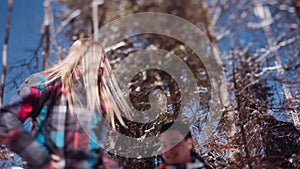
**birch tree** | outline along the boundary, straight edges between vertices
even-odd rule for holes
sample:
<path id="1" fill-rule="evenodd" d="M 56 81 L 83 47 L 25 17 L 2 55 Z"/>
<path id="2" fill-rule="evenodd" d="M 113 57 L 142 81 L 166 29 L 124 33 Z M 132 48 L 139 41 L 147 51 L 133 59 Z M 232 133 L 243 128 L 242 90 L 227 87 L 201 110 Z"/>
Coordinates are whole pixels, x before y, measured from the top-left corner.
<path id="1" fill-rule="evenodd" d="M 44 40 L 43 41 L 43 70 L 47 69 L 49 64 L 50 40 L 50 25 L 51 7 L 51 0 L 45 0 L 44 3 L 44 15 L 43 30 L 42 35 Z"/>
<path id="2" fill-rule="evenodd" d="M 2 52 L 2 72 L 1 76 L 0 93 L 0 107 L 1 107 L 3 103 L 4 89 L 6 80 L 7 70 L 7 51 L 10 34 L 10 30 L 12 14 L 13 5 L 14 1 L 12 0 L 8 0 L 8 9 L 7 20 L 5 30 L 5 37 Z"/>

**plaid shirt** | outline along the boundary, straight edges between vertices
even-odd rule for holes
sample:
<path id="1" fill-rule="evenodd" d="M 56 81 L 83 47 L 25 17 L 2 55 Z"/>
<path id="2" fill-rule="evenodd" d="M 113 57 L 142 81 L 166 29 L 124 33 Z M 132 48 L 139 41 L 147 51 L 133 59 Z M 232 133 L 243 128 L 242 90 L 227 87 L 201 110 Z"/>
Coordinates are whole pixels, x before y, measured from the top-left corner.
<path id="1" fill-rule="evenodd" d="M 50 160 L 50 155 L 54 154 L 58 155 L 65 160 L 65 168 L 78 168 L 82 169 L 89 168 L 100 168 L 102 161 L 102 150 L 105 140 L 104 124 L 102 116 L 90 112 L 84 108 L 75 109 L 75 113 L 71 114 L 67 105 L 67 101 L 63 95 L 67 95 L 61 89 L 61 82 L 57 81 L 47 84 L 47 75 L 44 73 L 38 73 L 27 78 L 16 95 L 11 102 L 2 108 L 0 112 L 0 140 L 11 149 L 23 157 L 28 163 L 29 167 L 36 168 L 40 168 Z M 22 127 L 22 123 L 29 117 L 32 119 L 34 128 L 31 133 L 26 132 Z M 77 97 L 84 102 L 84 91 L 79 89 L 76 93 Z"/>

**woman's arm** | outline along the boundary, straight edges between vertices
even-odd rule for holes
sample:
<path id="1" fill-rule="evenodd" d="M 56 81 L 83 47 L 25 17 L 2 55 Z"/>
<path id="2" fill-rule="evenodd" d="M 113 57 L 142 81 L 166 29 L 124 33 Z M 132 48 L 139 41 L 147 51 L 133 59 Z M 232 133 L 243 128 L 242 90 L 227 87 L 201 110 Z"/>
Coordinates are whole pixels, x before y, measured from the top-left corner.
<path id="1" fill-rule="evenodd" d="M 22 126 L 22 122 L 28 118 L 35 110 L 41 96 L 43 89 L 40 84 L 38 88 L 35 85 L 42 82 L 43 74 L 34 74 L 25 80 L 25 81 L 16 95 L 15 95 L 10 103 L 1 108 L 0 113 L 0 141 L 6 145 L 10 149 L 18 154 L 28 162 L 30 166 L 38 168 L 42 168 L 43 165 L 49 162 L 50 156 L 35 140 L 31 135 L 23 131 Z"/>

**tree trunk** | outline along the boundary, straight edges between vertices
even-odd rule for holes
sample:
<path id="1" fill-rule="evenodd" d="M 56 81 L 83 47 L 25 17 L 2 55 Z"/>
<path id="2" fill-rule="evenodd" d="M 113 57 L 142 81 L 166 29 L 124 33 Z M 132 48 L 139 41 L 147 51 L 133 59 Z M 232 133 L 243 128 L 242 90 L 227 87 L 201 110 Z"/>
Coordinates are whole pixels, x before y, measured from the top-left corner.
<path id="1" fill-rule="evenodd" d="M 218 96 L 220 100 L 223 112 L 224 118 L 223 130 L 224 130 L 228 138 L 233 136 L 235 133 L 236 128 L 235 126 L 234 117 L 234 113 L 231 108 L 230 105 L 228 90 L 224 73 L 223 73 L 218 75 L 217 74 L 218 78 L 217 80 L 212 80 L 212 85 L 213 85 L 215 89 L 219 89 L 218 94 Z M 222 62 L 219 50 L 218 50 L 216 37 L 214 27 L 215 29 L 215 26 L 212 22 L 211 17 L 209 13 L 209 10 L 205 1 L 201 1 L 200 5 L 200 9 L 203 11 L 202 14 L 202 20 L 201 20 L 204 24 L 204 28 L 206 32 L 205 32 L 213 47 L 214 47 L 213 52 L 214 59 L 216 64 L 220 67 L 222 67 Z"/>
<path id="2" fill-rule="evenodd" d="M 99 25 L 98 22 L 99 24 L 98 11 L 98 5 L 97 1 L 99 0 L 93 0 L 92 5 L 92 14 L 93 30 L 94 34 L 93 36 L 94 40 L 98 41 L 96 40 L 98 40 L 98 36 L 97 31 L 99 29 Z"/>
<path id="3" fill-rule="evenodd" d="M 98 32 L 99 27 L 99 23 L 100 23 L 102 19 L 100 15 L 100 19 L 99 16 L 99 5 L 103 5 L 104 4 L 104 0 L 93 0 L 91 6 L 92 4 L 92 17 L 93 33 L 93 39 L 97 41 L 99 40 L 99 36 L 97 32 Z"/>
<path id="4" fill-rule="evenodd" d="M 45 0 L 44 3 L 44 15 L 43 32 L 43 38 L 44 36 L 43 43 L 43 70 L 47 69 L 49 64 L 49 57 L 50 39 L 50 20 L 51 12 L 50 10 L 51 0 Z"/>
<path id="5" fill-rule="evenodd" d="M 2 53 L 2 73 L 1 77 L 0 94 L 0 107 L 1 107 L 3 103 L 4 89 L 6 79 L 7 65 L 7 51 L 9 38 L 11 22 L 12 14 L 13 5 L 14 1 L 12 0 L 8 0 L 8 12 L 6 26 L 5 38 L 4 41 Z"/>

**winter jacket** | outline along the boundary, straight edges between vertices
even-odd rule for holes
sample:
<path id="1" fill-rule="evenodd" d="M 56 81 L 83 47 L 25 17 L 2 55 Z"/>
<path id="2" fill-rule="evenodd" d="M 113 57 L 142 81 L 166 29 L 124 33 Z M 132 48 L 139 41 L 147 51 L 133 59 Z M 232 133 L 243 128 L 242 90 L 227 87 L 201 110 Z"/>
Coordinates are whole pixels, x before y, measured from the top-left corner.
<path id="1" fill-rule="evenodd" d="M 75 113 L 71 113 L 66 100 L 67 93 L 62 90 L 62 85 L 59 80 L 48 83 L 46 73 L 38 73 L 28 77 L 10 103 L 1 108 L 0 115 L 0 141 L 3 143 L 27 161 L 30 168 L 35 168 L 39 169 L 50 160 L 51 154 L 55 154 L 61 157 L 65 163 L 65 168 L 75 169 L 102 168 L 103 149 L 105 140 L 105 127 L 102 115 L 94 112 L 90 112 L 82 106 L 75 109 Z M 80 85 L 79 81 L 75 81 L 73 85 L 77 85 L 76 96 L 85 103 L 84 91 Z M 26 132 L 22 126 L 22 124 L 27 118 L 31 118 L 33 125 L 33 132 Z M 112 167 L 115 164 L 111 163 Z"/>
<path id="2" fill-rule="evenodd" d="M 164 162 L 159 165 L 158 169 L 211 169 L 211 167 L 205 163 L 205 162 L 199 155 L 192 151 L 191 150 L 192 162 L 188 163 L 184 163 L 173 165 L 164 163 Z"/>

